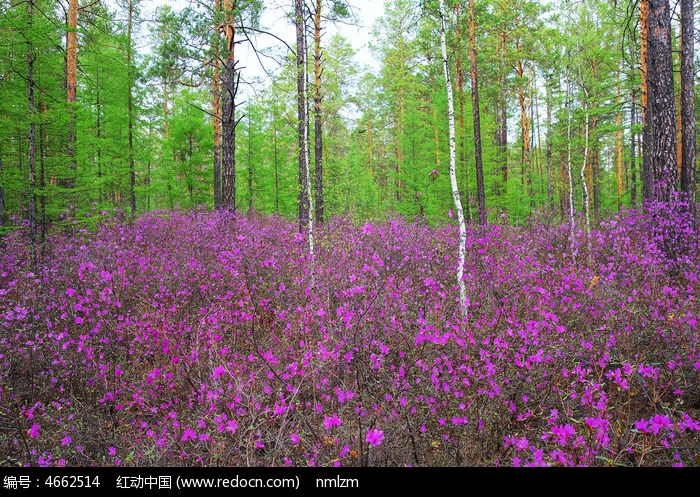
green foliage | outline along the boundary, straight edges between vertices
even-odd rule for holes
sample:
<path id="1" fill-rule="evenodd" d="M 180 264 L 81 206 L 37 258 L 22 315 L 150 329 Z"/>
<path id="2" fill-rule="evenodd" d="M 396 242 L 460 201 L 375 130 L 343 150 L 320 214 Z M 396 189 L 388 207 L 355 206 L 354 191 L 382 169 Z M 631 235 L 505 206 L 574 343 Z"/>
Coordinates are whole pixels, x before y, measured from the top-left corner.
<path id="1" fill-rule="evenodd" d="M 7 224 L 25 221 L 29 197 L 36 196 L 42 224 L 62 223 L 67 209 L 81 222 L 97 210 L 128 209 L 130 186 L 129 122 L 131 117 L 137 210 L 213 206 L 214 125 L 212 92 L 217 57 L 226 57 L 222 35 L 217 30 L 226 14 L 194 4 L 181 11 L 169 3 L 158 9 L 153 20 L 142 19 L 135 2 L 133 44 L 128 40 L 124 2 L 91 5 L 80 11 L 77 100 L 72 109 L 66 105 L 64 48 L 65 20 L 54 2 L 35 0 L 31 19 L 25 2 L 0 5 L 0 37 L 14 43 L 0 43 L 0 115 L 7 125 L 0 128 L 0 183 L 3 203 L 0 218 Z M 583 210 L 582 162 L 597 165 L 590 173 L 592 205 L 598 215 L 618 208 L 616 170 L 617 111 L 623 111 L 623 207 L 631 203 L 630 141 L 642 128 L 628 119 L 632 93 L 639 107 L 639 53 L 636 20 L 620 3 L 518 0 L 476 1 L 475 38 L 480 85 L 481 136 L 487 209 L 492 222 L 504 214 L 514 223 L 540 210 L 554 208 L 562 218 L 568 216 L 568 154 L 570 150 L 575 211 Z M 433 2 L 390 0 L 375 26 L 370 45 L 380 64 L 378 72 L 358 65 L 350 41 L 327 30 L 322 40 L 324 195 L 327 214 L 379 219 L 393 212 L 441 223 L 453 205 L 448 174 L 447 105 L 438 48 L 438 27 Z M 295 65 L 291 52 L 280 57 L 272 82 L 250 81 L 244 67 L 241 79 L 255 88 L 254 95 L 237 100 L 237 204 L 243 208 L 295 218 L 298 212 L 298 191 Z M 468 220 L 475 218 L 477 204 L 469 61 L 469 18 L 465 1 L 449 2 L 448 44 L 456 99 L 458 184 Z M 266 30 L 263 1 L 236 2 L 237 41 L 256 40 L 250 27 Z M 355 13 L 350 2 L 333 0 L 322 5 L 327 20 L 353 21 Z M 72 172 L 65 144 L 73 111 L 76 117 L 77 179 L 69 189 Z M 29 124 L 37 128 L 37 180 L 32 190 L 28 173 Z M 28 110 L 28 53 L 33 56 L 35 101 L 32 122 Z M 502 106 L 506 105 L 508 142 L 504 151 L 496 140 Z M 523 119 L 529 130 L 529 157 L 523 154 Z M 588 115 L 589 156 L 584 158 L 586 111 Z M 641 158 L 636 156 L 636 186 L 639 193 Z M 126 111 L 130 91 L 133 101 L 132 115 Z M 566 93 L 567 79 L 571 85 L 570 100 Z"/>

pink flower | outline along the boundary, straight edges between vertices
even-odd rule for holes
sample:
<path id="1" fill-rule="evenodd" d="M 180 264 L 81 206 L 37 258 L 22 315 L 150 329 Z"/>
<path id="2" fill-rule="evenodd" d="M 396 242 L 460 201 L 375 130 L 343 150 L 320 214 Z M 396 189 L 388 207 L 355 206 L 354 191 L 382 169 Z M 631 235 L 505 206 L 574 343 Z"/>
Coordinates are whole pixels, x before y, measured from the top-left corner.
<path id="1" fill-rule="evenodd" d="M 225 372 L 226 370 L 223 366 L 219 365 L 213 371 L 212 375 L 213 379 L 217 379 L 222 376 Z"/>
<path id="2" fill-rule="evenodd" d="M 333 413 L 333 415 L 331 416 L 326 416 L 325 415 L 323 424 L 326 429 L 330 429 L 335 426 L 339 426 L 342 425 L 342 420 L 338 417 L 337 413 Z"/>
<path id="3" fill-rule="evenodd" d="M 651 419 L 649 421 L 651 426 L 651 430 L 656 434 L 663 429 L 672 429 L 672 424 L 668 416 L 660 415 L 656 415 Z"/>
<path id="4" fill-rule="evenodd" d="M 648 422 L 643 418 L 634 423 L 635 429 L 642 432 L 646 433 L 650 432 L 648 424 Z"/>
<path id="5" fill-rule="evenodd" d="M 194 429 L 189 428 L 184 431 L 184 432 L 181 438 L 181 441 L 195 440 L 197 438 L 197 434 Z"/>
<path id="6" fill-rule="evenodd" d="M 376 429 L 372 429 L 367 432 L 366 438 L 366 442 L 370 444 L 371 446 L 375 447 L 380 445 L 383 440 L 384 436 L 384 432 Z"/>
<path id="7" fill-rule="evenodd" d="M 117 450 L 114 446 L 110 446 L 108 450 L 108 454 L 111 458 L 112 457 L 116 456 L 117 452 Z"/>
<path id="8" fill-rule="evenodd" d="M 290 438 L 293 444 L 297 444 L 300 442 L 301 438 L 298 434 L 292 433 L 291 435 L 290 433 Z"/>
<path id="9" fill-rule="evenodd" d="M 33 423 L 33 424 L 28 433 L 31 438 L 36 438 L 40 436 L 40 425 L 37 423 Z"/>

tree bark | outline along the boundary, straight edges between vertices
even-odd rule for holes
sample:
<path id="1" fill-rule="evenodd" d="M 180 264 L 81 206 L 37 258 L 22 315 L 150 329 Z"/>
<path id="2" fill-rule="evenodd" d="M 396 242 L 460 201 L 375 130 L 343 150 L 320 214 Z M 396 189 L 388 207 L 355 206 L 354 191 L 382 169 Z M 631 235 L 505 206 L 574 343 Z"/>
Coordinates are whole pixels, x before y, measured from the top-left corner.
<path id="1" fill-rule="evenodd" d="M 308 176 L 309 167 L 308 160 L 308 142 L 307 138 L 308 128 L 306 77 L 306 29 L 304 6 L 304 0 L 295 0 L 295 15 L 297 62 L 297 99 L 298 121 L 298 158 L 299 208 L 299 231 L 302 232 L 309 223 L 311 218 L 310 205 L 310 196 L 306 188 L 306 183 L 311 180 Z"/>
<path id="2" fill-rule="evenodd" d="M 213 148 L 213 184 L 214 206 L 215 210 L 221 208 L 222 202 L 221 173 L 221 153 L 222 137 L 221 120 L 222 116 L 221 111 L 221 90 L 222 86 L 221 65 L 221 44 L 218 34 L 213 41 L 213 58 L 212 95 Z M 214 11 L 217 16 L 220 13 L 222 8 L 221 0 L 214 0 Z"/>
<path id="3" fill-rule="evenodd" d="M 310 268 L 309 283 L 310 288 L 315 287 L 314 222 L 312 192 L 309 159 L 309 128 L 307 108 L 308 97 L 306 80 L 307 76 L 306 29 L 305 7 L 304 0 L 295 0 L 295 14 L 297 53 L 298 124 L 299 136 L 299 184 L 300 194 L 299 211 L 300 233 L 306 227 L 308 243 Z"/>
<path id="4" fill-rule="evenodd" d="M 476 171 L 478 213 L 480 225 L 485 226 L 487 221 L 487 216 L 485 204 L 485 192 L 482 159 L 481 129 L 480 118 L 478 83 L 478 73 L 475 43 L 475 17 L 474 0 L 469 0 L 469 28 L 471 87 L 474 134 L 475 165 Z"/>
<path id="5" fill-rule="evenodd" d="M 634 207 L 637 205 L 637 146 L 637 134 L 634 127 L 637 123 L 636 106 L 636 96 L 634 90 L 631 92 L 630 105 L 630 177 L 630 198 L 631 206 Z"/>
<path id="6" fill-rule="evenodd" d="M 446 39 L 446 18 L 444 0 L 439 0 L 439 10 L 441 25 L 441 43 L 443 68 L 445 77 L 448 106 L 450 165 L 450 178 L 453 198 L 457 215 L 459 227 L 459 259 L 457 269 L 457 279 L 459 287 L 459 301 L 463 324 L 466 325 L 468 321 L 468 313 L 466 287 L 464 280 L 464 268 L 466 257 L 466 226 L 456 176 L 456 140 L 454 112 L 454 102 L 448 61 Z"/>
<path id="7" fill-rule="evenodd" d="M 77 76 L 77 30 L 78 0 L 69 0 L 68 7 L 68 11 L 66 39 L 66 80 L 67 102 L 69 117 L 66 144 L 66 150 L 68 161 L 69 175 L 65 182 L 65 186 L 70 189 L 74 188 L 77 175 L 77 156 L 76 143 L 77 139 L 76 100 Z"/>
<path id="8" fill-rule="evenodd" d="M 681 27 L 682 35 L 681 58 L 681 111 L 682 133 L 682 163 L 680 183 L 681 191 L 686 195 L 692 209 L 693 215 L 697 214 L 695 205 L 696 197 L 696 138 L 695 105 L 695 94 L 694 77 L 695 73 L 694 62 L 694 0 L 681 0 Z"/>
<path id="9" fill-rule="evenodd" d="M 32 267 L 36 267 L 37 261 L 37 249 L 36 245 L 37 233 L 37 215 L 36 192 L 36 125 L 35 121 L 34 68 L 35 56 L 33 44 L 28 39 L 27 44 L 27 92 L 28 114 L 29 125 L 28 136 L 29 190 L 29 207 L 28 211 L 29 221 L 30 262 Z M 34 0 L 29 0 L 28 5 L 28 12 L 29 16 L 28 29 L 31 34 L 33 23 Z"/>
<path id="10" fill-rule="evenodd" d="M 618 81 L 616 99 L 618 108 L 616 114 L 616 124 L 617 128 L 616 133 L 616 169 L 617 191 L 617 197 L 618 211 L 622 208 L 623 181 L 622 175 L 623 153 L 622 121 L 621 92 L 621 82 L 618 74 Z"/>
<path id="11" fill-rule="evenodd" d="M 504 192 L 508 179 L 508 168 L 507 115 L 507 82 L 506 78 L 507 56 L 507 29 L 504 21 L 500 35 L 500 61 L 499 76 L 500 94 L 497 99 L 497 103 L 498 109 L 495 117 L 496 121 L 496 140 L 498 149 L 502 179 L 504 186 Z M 507 7 L 504 1 L 501 5 L 501 15 L 505 15 Z"/>
<path id="12" fill-rule="evenodd" d="M 527 111 L 527 107 L 525 85 L 523 82 L 524 74 L 524 68 L 522 60 L 518 60 L 516 65 L 517 69 L 517 73 L 520 83 L 518 88 L 521 119 L 521 163 L 522 173 L 521 181 L 524 186 L 525 184 L 526 192 L 529 185 L 530 153 L 530 138 L 529 121 Z"/>
<path id="13" fill-rule="evenodd" d="M 132 221 L 135 217 L 136 211 L 135 183 L 136 183 L 134 142 L 133 138 L 134 132 L 133 87 L 135 78 L 133 72 L 134 72 L 132 56 L 133 36 L 133 28 L 134 4 L 133 0 L 130 0 L 128 5 L 127 48 L 128 87 L 127 108 L 128 130 L 128 145 L 129 149 L 128 153 L 129 161 L 129 185 L 130 213 Z"/>
<path id="14" fill-rule="evenodd" d="M 652 184 L 651 147 L 651 127 L 647 126 L 647 122 L 650 118 L 648 104 L 648 22 L 649 0 L 640 0 L 640 55 L 641 77 L 641 100 L 642 146 L 642 169 L 641 173 L 642 185 L 642 194 L 644 202 L 651 200 L 652 194 L 650 186 Z"/>
<path id="15" fill-rule="evenodd" d="M 222 80 L 223 103 L 221 120 L 222 126 L 221 165 L 221 202 L 222 208 L 235 212 L 236 208 L 236 156 L 235 149 L 237 120 L 235 111 L 236 107 L 235 101 L 240 77 L 237 73 L 235 55 L 235 15 L 236 3 L 229 0 L 224 0 L 223 4 L 225 20 L 221 28 L 226 38 L 228 55 L 224 63 L 224 74 Z"/>
<path id="16" fill-rule="evenodd" d="M 652 199 L 659 201 L 670 201 L 676 188 L 677 175 L 676 132 L 673 71 L 671 43 L 671 21 L 669 0 L 649 0 L 647 49 L 648 53 L 647 81 L 648 85 L 648 112 L 646 125 L 650 131 L 649 153 L 651 164 L 651 182 L 648 186 L 652 193 Z"/>
<path id="17" fill-rule="evenodd" d="M 236 107 L 235 100 L 239 82 L 239 76 L 236 69 L 236 60 L 231 57 L 226 60 L 224 74 L 222 81 L 223 100 L 222 111 L 222 132 L 221 155 L 221 183 L 222 195 L 221 202 L 222 208 L 235 212 L 236 208 L 236 155 L 235 150 L 237 121 L 235 111 Z"/>
<path id="18" fill-rule="evenodd" d="M 547 194 L 549 209 L 553 211 L 554 209 L 554 199 L 552 181 L 552 110 L 552 83 L 553 79 L 551 76 L 546 79 L 546 116 L 547 138 L 546 146 L 547 190 Z"/>
<path id="19" fill-rule="evenodd" d="M 316 0 L 314 16 L 314 80 L 315 84 L 314 89 L 314 137 L 315 205 L 316 223 L 323 223 L 324 217 L 323 180 L 323 137 L 322 92 L 322 61 L 321 38 L 322 33 L 321 18 L 322 0 Z"/>
<path id="20" fill-rule="evenodd" d="M 1 142 L 0 145 L 0 229 L 5 225 L 5 200 L 4 189 L 2 179 L 3 173 L 2 150 Z M 2 236 L 0 234 L 0 239 Z"/>

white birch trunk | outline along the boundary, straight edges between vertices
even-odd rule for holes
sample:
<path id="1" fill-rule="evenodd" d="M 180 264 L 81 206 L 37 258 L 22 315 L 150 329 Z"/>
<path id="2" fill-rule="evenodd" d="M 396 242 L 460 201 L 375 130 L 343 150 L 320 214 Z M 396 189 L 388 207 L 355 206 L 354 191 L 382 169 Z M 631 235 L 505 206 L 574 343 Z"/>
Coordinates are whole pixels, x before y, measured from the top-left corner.
<path id="1" fill-rule="evenodd" d="M 574 247 L 575 231 L 574 205 L 573 180 L 572 172 L 571 131 L 571 122 L 572 118 L 571 105 L 571 84 L 569 71 L 567 67 L 566 78 L 567 104 L 566 103 L 567 111 L 567 173 L 569 185 L 569 210 L 570 232 L 570 240 L 572 252 L 572 256 L 576 261 L 576 252 Z"/>
<path id="2" fill-rule="evenodd" d="M 588 93 L 585 87 L 583 87 L 584 95 L 587 101 L 584 103 L 585 109 L 585 135 L 584 150 L 583 163 L 581 171 L 581 175 L 583 190 L 584 210 L 586 218 L 586 233 L 588 253 L 589 263 L 591 257 L 592 247 L 591 249 L 590 230 L 590 208 L 589 195 L 590 195 L 585 175 L 588 164 L 587 157 L 589 150 L 589 122 Z"/>
<path id="3" fill-rule="evenodd" d="M 468 314 L 466 288 L 464 280 L 464 270 L 466 255 L 466 226 L 456 176 L 456 140 L 453 93 L 448 62 L 446 39 L 446 18 L 444 0 L 439 0 L 439 7 L 441 22 L 441 42 L 443 65 L 445 77 L 448 102 L 449 136 L 449 142 L 450 164 L 449 169 L 452 192 L 459 226 L 459 260 L 457 270 L 457 277 L 459 288 L 459 299 L 462 318 L 464 324 L 468 323 Z"/>
<path id="4" fill-rule="evenodd" d="M 306 188 L 309 206 L 308 225 L 308 244 L 310 264 L 310 286 L 312 289 L 315 285 L 314 221 L 314 204 L 312 194 L 311 178 L 310 173 L 309 132 L 309 125 L 308 118 L 309 114 L 308 110 L 305 114 L 307 121 L 303 123 L 304 129 L 303 151 L 306 173 Z M 304 105 L 307 105 L 308 101 L 307 66 L 307 46 L 305 42 L 302 56 L 304 75 L 302 83 L 302 89 Z"/>

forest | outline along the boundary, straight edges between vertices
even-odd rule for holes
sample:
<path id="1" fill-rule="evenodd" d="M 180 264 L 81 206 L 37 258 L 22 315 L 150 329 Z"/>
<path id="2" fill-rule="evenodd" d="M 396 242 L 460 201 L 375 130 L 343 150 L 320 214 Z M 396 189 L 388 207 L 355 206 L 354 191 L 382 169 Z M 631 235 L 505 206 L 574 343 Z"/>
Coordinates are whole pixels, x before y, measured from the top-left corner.
<path id="1" fill-rule="evenodd" d="M 180 0 L 9 0 L 0 4 L 0 393 L 0 467 L 351 467 L 700 466 L 700 335 L 698 331 L 700 256 L 697 191 L 698 33 L 694 0 L 385 0 L 378 18 L 366 26 L 360 0 Z M 367 46 L 377 66 L 365 62 L 340 26 L 369 28 Z"/>

